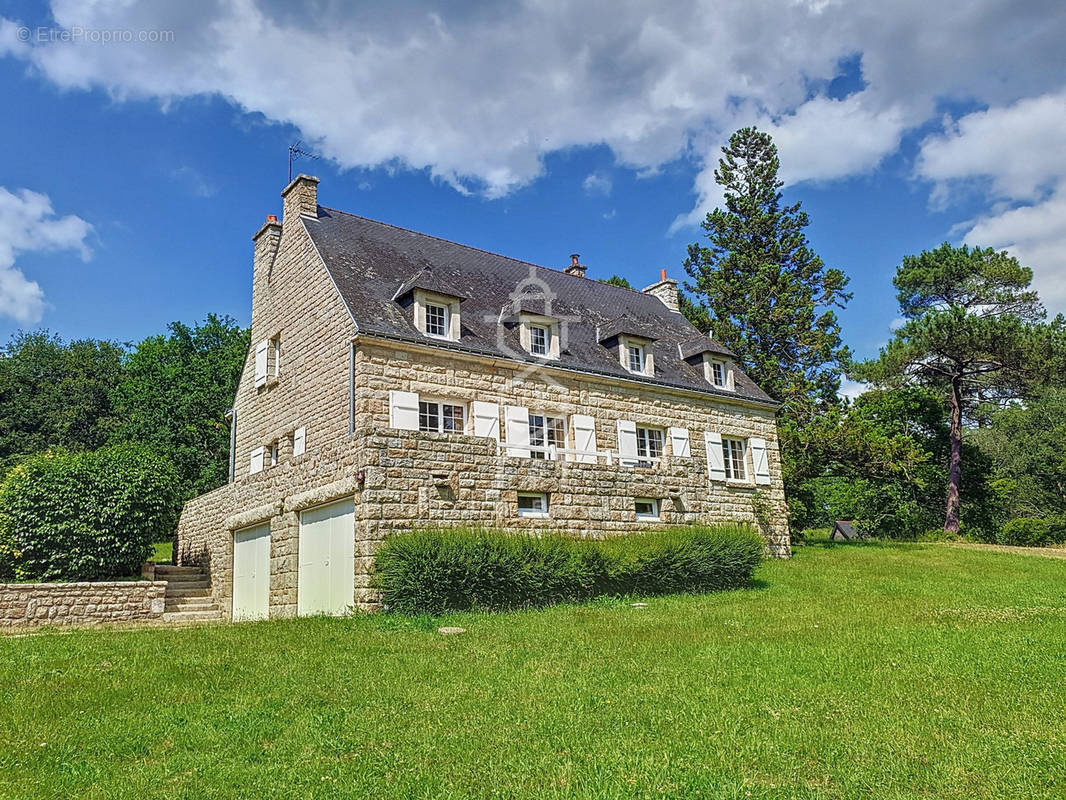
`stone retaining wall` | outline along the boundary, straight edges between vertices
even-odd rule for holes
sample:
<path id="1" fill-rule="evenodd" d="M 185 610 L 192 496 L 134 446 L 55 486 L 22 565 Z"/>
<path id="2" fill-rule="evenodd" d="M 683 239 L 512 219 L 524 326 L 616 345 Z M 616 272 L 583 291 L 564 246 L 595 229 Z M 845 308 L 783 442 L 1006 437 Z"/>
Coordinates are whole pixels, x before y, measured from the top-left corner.
<path id="1" fill-rule="evenodd" d="M 51 584 L 0 584 L 0 628 L 30 627 L 45 625 L 70 625 L 85 626 L 111 622 L 143 621 L 161 619 L 164 611 L 164 597 L 167 584 L 163 581 L 57 583 Z"/>

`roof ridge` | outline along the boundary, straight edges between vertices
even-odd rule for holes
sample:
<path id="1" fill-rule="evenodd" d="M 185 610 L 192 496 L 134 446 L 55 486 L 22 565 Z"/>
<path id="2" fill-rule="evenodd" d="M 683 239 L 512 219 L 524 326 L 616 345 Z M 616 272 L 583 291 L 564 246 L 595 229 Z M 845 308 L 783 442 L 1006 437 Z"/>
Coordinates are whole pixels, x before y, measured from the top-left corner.
<path id="1" fill-rule="evenodd" d="M 639 289 L 613 284 L 605 280 L 584 277 L 572 275 L 563 269 L 558 269 L 534 263 L 529 261 L 449 239 L 380 220 L 319 204 L 325 210 L 410 233 L 429 238 L 455 246 L 460 247 L 522 264 L 526 264 L 535 268 L 548 270 L 578 280 L 590 281 L 603 286 L 633 292 L 644 297 L 654 297 Z"/>

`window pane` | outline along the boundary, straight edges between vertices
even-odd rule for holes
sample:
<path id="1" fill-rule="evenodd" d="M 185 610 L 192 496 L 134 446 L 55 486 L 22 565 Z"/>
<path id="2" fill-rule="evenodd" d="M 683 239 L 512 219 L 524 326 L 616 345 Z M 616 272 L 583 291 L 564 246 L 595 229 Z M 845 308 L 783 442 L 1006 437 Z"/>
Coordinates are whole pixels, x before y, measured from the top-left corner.
<path id="1" fill-rule="evenodd" d="M 531 448 L 543 448 L 545 445 L 545 417 L 540 415 L 529 414 L 529 435 Z M 541 450 L 532 449 L 530 452 L 531 457 L 535 458 L 544 459 L 547 455 Z"/>
<path id="2" fill-rule="evenodd" d="M 430 402 L 419 401 L 419 430 L 424 431 L 439 432 L 440 428 L 439 409 L 439 404 Z"/>
<path id="3" fill-rule="evenodd" d="M 629 346 L 629 370 L 635 372 L 643 372 L 643 349 L 638 346 Z"/>
<path id="4" fill-rule="evenodd" d="M 656 501 L 649 499 L 639 499 L 635 501 L 635 512 L 638 517 L 658 517 L 658 512 Z"/>
<path id="5" fill-rule="evenodd" d="M 553 418 L 549 417 L 546 421 L 547 425 L 547 441 L 548 445 L 553 445 L 560 448 L 565 448 L 565 421 L 561 418 Z"/>
<path id="6" fill-rule="evenodd" d="M 719 363 L 713 363 L 712 366 L 713 383 L 718 386 L 724 386 L 724 374 L 723 365 Z"/>
<path id="7" fill-rule="evenodd" d="M 442 405 L 442 412 L 443 432 L 464 433 L 464 407 L 455 405 Z"/>
<path id="8" fill-rule="evenodd" d="M 534 514 L 542 514 L 547 512 L 547 496 L 543 494 L 518 494 L 518 510 L 519 514 L 527 513 Z"/>
<path id="9" fill-rule="evenodd" d="M 431 335 L 438 336 L 447 336 L 447 310 L 444 306 L 427 304 L 425 313 L 426 315 L 426 332 Z"/>
<path id="10" fill-rule="evenodd" d="M 548 331 L 545 327 L 539 326 L 531 326 L 530 331 L 530 339 L 531 353 L 539 355 L 547 355 L 549 351 L 548 343 L 549 339 Z"/>

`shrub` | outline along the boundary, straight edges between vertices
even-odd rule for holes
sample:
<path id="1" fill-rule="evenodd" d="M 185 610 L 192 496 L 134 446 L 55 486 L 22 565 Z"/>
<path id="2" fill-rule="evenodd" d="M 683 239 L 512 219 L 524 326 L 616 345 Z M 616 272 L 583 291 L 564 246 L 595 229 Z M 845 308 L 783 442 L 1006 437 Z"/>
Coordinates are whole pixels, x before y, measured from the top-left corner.
<path id="1" fill-rule="evenodd" d="M 133 573 L 151 552 L 152 542 L 169 537 L 177 513 L 176 476 L 171 464 L 141 445 L 121 445 L 88 452 L 53 451 L 33 456 L 9 471 L 0 488 L 0 570 L 20 580 L 89 580 L 124 576 Z"/>
<path id="2" fill-rule="evenodd" d="M 596 596 L 636 594 L 645 595 L 690 591 L 698 592 L 746 586 L 763 553 L 763 540 L 750 528 L 743 526 L 677 528 L 636 534 L 604 540 L 580 540 L 558 535 L 533 536 L 490 530 L 446 528 L 399 533 L 388 537 L 377 554 L 374 581 L 387 607 L 406 613 L 440 613 L 452 610 L 498 610 L 549 605 L 553 603 L 586 600 Z"/>
<path id="3" fill-rule="evenodd" d="M 1062 519 L 1057 517 L 1050 518 L 1030 517 L 1022 517 L 1009 520 L 1004 524 L 996 538 L 997 544 L 1035 547 L 1048 546 L 1062 541 L 1064 532 Z"/>

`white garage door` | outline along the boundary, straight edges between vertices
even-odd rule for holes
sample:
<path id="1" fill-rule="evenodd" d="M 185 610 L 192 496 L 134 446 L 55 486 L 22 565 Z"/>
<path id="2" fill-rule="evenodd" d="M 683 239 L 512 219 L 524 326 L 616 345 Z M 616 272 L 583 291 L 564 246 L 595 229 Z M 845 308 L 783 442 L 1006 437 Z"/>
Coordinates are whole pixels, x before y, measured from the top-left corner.
<path id="1" fill-rule="evenodd" d="M 298 614 L 303 615 L 328 614 L 337 615 L 347 613 L 354 603 L 354 500 L 345 500 L 302 512 L 300 518 L 298 590 Z"/>
<path id="2" fill-rule="evenodd" d="M 233 564 L 233 598 L 232 615 L 233 621 L 268 618 L 269 608 L 270 547 L 270 524 L 264 524 L 234 533 Z"/>

